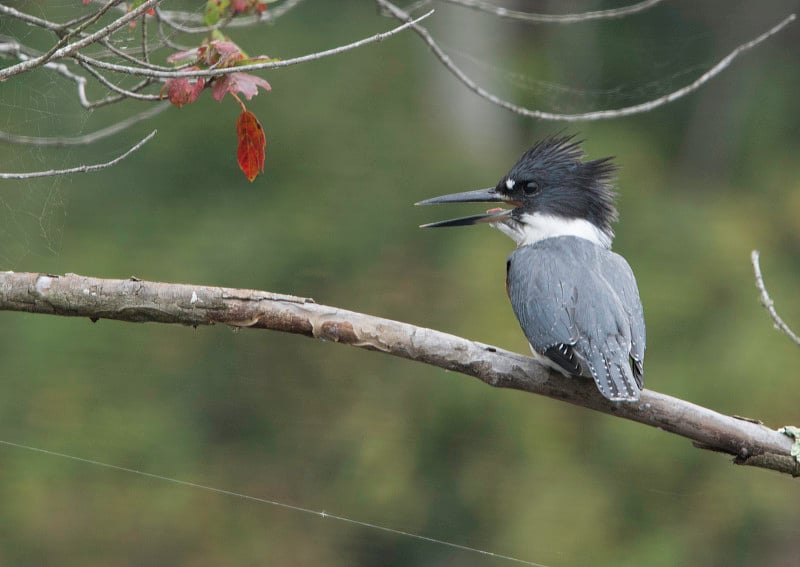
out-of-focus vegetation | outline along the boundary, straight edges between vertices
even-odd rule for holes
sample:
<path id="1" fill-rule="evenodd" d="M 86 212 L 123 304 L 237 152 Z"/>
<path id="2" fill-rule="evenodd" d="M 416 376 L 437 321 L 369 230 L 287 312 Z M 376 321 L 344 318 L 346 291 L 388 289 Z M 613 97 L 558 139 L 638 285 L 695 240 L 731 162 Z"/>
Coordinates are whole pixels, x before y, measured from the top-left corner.
<path id="1" fill-rule="evenodd" d="M 766 471 L 734 468 L 724 456 L 698 451 L 682 438 L 531 395 L 491 389 L 471 378 L 376 354 L 274 333 L 124 324 L 0 312 L 0 438 L 387 526 L 550 565 L 792 565 L 800 555 L 800 495 L 795 481 Z M 251 101 L 268 136 L 266 173 L 251 185 L 238 172 L 234 157 L 236 105 L 205 101 L 164 115 L 93 147 L 52 150 L 0 146 L 0 170 L 32 170 L 109 160 L 155 125 L 159 136 L 133 157 L 105 173 L 0 184 L 0 269 L 139 278 L 262 289 L 314 297 L 320 302 L 403 320 L 527 353 L 504 292 L 504 262 L 512 242 L 488 228 L 422 232 L 416 225 L 461 211 L 412 207 L 423 197 L 494 184 L 531 142 L 564 126 L 519 119 L 464 92 L 411 33 L 349 54 L 267 74 L 274 90 Z M 753 416 L 775 427 L 800 422 L 797 399 L 798 349 L 776 331 L 758 302 L 749 263 L 749 250 L 759 247 L 768 287 L 786 321 L 800 327 L 800 146 L 798 33 L 797 22 L 690 98 L 643 116 L 567 127 L 582 134 L 591 157 L 618 156 L 621 219 L 614 248 L 627 257 L 639 280 L 648 326 L 645 386 L 732 414 Z M 7 565 L 502 565 L 503 561 L 336 521 L 11 447 L 0 447 L 0 563 Z M 432 27 L 468 69 L 517 101 L 569 112 L 624 105 L 677 88 L 733 48 L 798 9 L 798 3 L 694 2 L 670 2 L 634 18 L 572 26 L 523 26 L 440 4 Z M 251 52 L 286 57 L 326 48 L 388 28 L 369 3 L 307 1 L 275 25 L 231 32 Z M 80 111 L 71 85 L 42 71 L 0 85 L 0 129 L 46 136 L 87 132 L 142 108 L 140 103 L 90 114 Z M 535 2 L 535 10 L 596 10 L 601 3 L 569 2 L 569 6 Z M 0 34 L 26 33 L 3 20 Z"/>

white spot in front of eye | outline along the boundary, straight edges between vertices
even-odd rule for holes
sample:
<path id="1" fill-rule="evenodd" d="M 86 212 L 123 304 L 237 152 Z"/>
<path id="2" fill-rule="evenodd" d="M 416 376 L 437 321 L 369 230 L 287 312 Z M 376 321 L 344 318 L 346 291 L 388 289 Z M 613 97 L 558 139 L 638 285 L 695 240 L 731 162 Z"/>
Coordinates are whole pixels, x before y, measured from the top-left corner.
<path id="1" fill-rule="evenodd" d="M 514 180 L 509 178 L 510 179 L 507 179 L 505 184 L 507 188 L 507 189 L 511 190 L 513 189 L 515 185 L 515 181 Z"/>

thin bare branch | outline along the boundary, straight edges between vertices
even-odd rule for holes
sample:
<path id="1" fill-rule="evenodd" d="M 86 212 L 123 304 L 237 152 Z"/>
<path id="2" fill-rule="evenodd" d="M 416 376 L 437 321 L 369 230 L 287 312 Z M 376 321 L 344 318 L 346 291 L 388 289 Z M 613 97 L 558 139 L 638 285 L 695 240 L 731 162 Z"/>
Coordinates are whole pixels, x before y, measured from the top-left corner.
<path id="1" fill-rule="evenodd" d="M 753 268 L 756 282 L 756 286 L 760 292 L 760 298 L 762 304 L 768 312 L 774 323 L 775 328 L 786 334 L 796 345 L 800 346 L 800 338 L 782 319 L 778 314 L 774 306 L 774 302 L 769 295 L 764 282 L 759 261 L 759 253 L 756 249 L 751 252 L 751 261 Z"/>
<path id="2" fill-rule="evenodd" d="M 141 5 L 93 33 L 82 37 L 77 40 L 54 51 L 46 53 L 40 56 L 0 70 L 0 82 L 21 73 L 43 65 L 52 60 L 70 56 L 87 46 L 99 41 L 155 6 L 163 0 L 145 0 Z"/>
<path id="3" fill-rule="evenodd" d="M 28 24 L 43 28 L 51 31 L 58 32 L 63 29 L 61 25 L 32 15 L 18 10 L 4 4 L 0 4 L 0 14 L 2 14 L 19 20 Z"/>
<path id="4" fill-rule="evenodd" d="M 724 415 L 688 402 L 645 389 L 636 403 L 611 402 L 602 397 L 590 380 L 566 377 L 539 364 L 530 357 L 430 329 L 319 304 L 309 299 L 260 291 L 131 280 L 98 279 L 70 274 L 63 276 L 28 273 L 0 272 L 0 309 L 44 314 L 137 322 L 173 323 L 194 326 L 219 324 L 256 329 L 270 329 L 381 352 L 473 376 L 494 387 L 510 388 L 539 394 L 654 427 L 692 440 L 699 447 L 734 455 L 736 463 L 757 466 L 800 476 L 800 464 L 790 455 L 793 440 L 758 423 Z"/>
<path id="5" fill-rule="evenodd" d="M 116 47 L 106 38 L 100 41 L 100 43 L 113 54 L 134 64 L 147 68 L 163 70 L 174 70 L 174 67 L 170 67 L 154 64 L 149 61 L 149 51 L 153 48 L 148 47 L 146 52 L 142 49 L 132 52 L 126 52 Z M 142 53 L 143 59 L 139 59 L 133 55 Z"/>
<path id="6" fill-rule="evenodd" d="M 433 9 L 425 14 L 388 31 L 379 33 L 363 39 L 327 50 L 289 59 L 251 64 L 225 68 L 190 71 L 162 71 L 109 63 L 93 59 L 92 65 L 98 68 L 138 76 L 163 79 L 186 77 L 211 77 L 233 73 L 280 68 L 308 62 L 343 53 L 366 45 L 383 41 L 413 26 L 433 14 Z"/>
<path id="7" fill-rule="evenodd" d="M 141 63 L 144 65 L 150 65 L 150 56 L 148 44 L 148 40 L 146 14 L 145 14 L 140 17 L 141 41 L 141 45 L 142 59 Z"/>
<path id="8" fill-rule="evenodd" d="M 131 126 L 160 114 L 171 106 L 168 102 L 153 106 L 138 114 L 129 117 L 99 130 L 78 136 L 70 137 L 38 137 L 12 134 L 0 131 L 0 142 L 47 147 L 57 147 L 87 145 L 111 136 L 125 130 Z"/>
<path id="9" fill-rule="evenodd" d="M 124 153 L 112 160 L 104 163 L 89 165 L 83 165 L 66 169 L 19 173 L 4 173 L 0 172 L 0 179 L 28 179 L 76 173 L 85 173 L 92 172 L 111 167 L 122 161 L 140 148 L 156 135 L 157 130 L 153 130 L 152 132 Z"/>
<path id="10" fill-rule="evenodd" d="M 212 26 L 198 26 L 196 27 L 186 26 L 171 18 L 159 9 L 155 10 L 159 21 L 176 32 L 188 34 L 203 34 L 226 27 L 234 17 L 234 14 L 230 11 L 227 12 L 225 17 Z"/>
<path id="11" fill-rule="evenodd" d="M 119 100 L 126 99 L 133 99 L 147 101 L 158 101 L 163 99 L 159 94 L 142 94 L 132 90 L 124 89 L 116 85 L 103 76 L 100 72 L 93 68 L 93 64 L 98 60 L 83 55 L 77 52 L 74 57 L 78 61 L 79 65 L 96 78 L 102 84 L 112 91 L 120 95 Z M 146 79 L 134 87 L 141 89 L 152 83 L 151 79 Z M 96 107 L 100 105 L 96 101 L 91 107 Z"/>
<path id="12" fill-rule="evenodd" d="M 254 24 L 273 22 L 287 13 L 301 3 L 303 0 L 287 0 L 278 5 L 269 7 L 269 9 L 256 16 L 242 17 L 235 17 L 226 27 L 248 27 Z M 179 11 L 163 10 L 159 10 L 161 16 L 166 20 L 173 22 L 197 24 L 203 24 L 203 15 L 201 14 Z M 197 27 L 196 30 L 208 31 L 213 28 L 208 27 Z"/>
<path id="13" fill-rule="evenodd" d="M 64 23 L 58 24 L 60 30 L 69 30 L 75 26 L 80 25 L 87 20 L 93 18 L 94 14 L 90 12 L 84 13 Z"/>
<path id="14" fill-rule="evenodd" d="M 455 64 L 434 39 L 426 28 L 416 23 L 410 26 L 426 43 L 439 61 L 461 82 L 471 91 L 494 104 L 520 115 L 536 119 L 571 122 L 618 118 L 646 112 L 675 101 L 697 90 L 724 70 L 742 53 L 753 48 L 778 32 L 796 19 L 795 14 L 791 14 L 771 29 L 750 41 L 740 45 L 692 83 L 667 95 L 636 105 L 610 110 L 605 110 L 576 114 L 553 113 L 519 106 L 501 98 L 480 86 Z M 411 16 L 388 0 L 375 0 L 393 16 L 400 21 L 410 21 Z"/>
<path id="15" fill-rule="evenodd" d="M 645 0 L 629 6 L 612 9 L 569 14 L 559 14 L 553 15 L 518 11 L 505 8 L 480 0 L 441 0 L 448 3 L 465 7 L 504 18 L 531 23 L 571 24 L 597 20 L 623 18 L 644 11 L 662 2 L 664 0 Z"/>

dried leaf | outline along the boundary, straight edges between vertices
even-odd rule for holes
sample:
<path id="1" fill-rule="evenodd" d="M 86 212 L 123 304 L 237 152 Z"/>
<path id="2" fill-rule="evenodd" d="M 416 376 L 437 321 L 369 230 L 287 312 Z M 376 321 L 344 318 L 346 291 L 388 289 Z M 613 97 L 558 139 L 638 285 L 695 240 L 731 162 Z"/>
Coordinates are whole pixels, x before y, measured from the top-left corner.
<path id="1" fill-rule="evenodd" d="M 240 168 L 251 182 L 256 178 L 259 173 L 264 171 L 264 167 L 266 140 L 263 129 L 255 115 L 248 111 L 243 111 L 238 117 L 236 125 L 237 136 L 239 141 L 237 155 L 237 160 Z"/>

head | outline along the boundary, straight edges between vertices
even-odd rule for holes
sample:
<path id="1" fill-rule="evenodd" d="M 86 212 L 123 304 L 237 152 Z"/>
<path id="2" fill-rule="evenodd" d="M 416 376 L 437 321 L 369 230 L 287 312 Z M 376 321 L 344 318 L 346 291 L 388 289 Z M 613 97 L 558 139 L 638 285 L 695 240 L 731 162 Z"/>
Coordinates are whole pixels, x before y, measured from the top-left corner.
<path id="1" fill-rule="evenodd" d="M 611 225 L 617 218 L 612 180 L 616 170 L 611 157 L 592 161 L 583 161 L 584 154 L 578 141 L 572 136 L 557 136 L 542 140 L 525 152 L 507 174 L 492 188 L 453 194 L 425 200 L 417 204 L 430 204 L 460 202 L 496 202 L 511 205 L 512 209 L 492 209 L 483 214 L 423 225 L 427 227 L 458 226 L 482 223 L 488 223 L 502 231 L 521 245 L 552 236 L 567 235 L 582 236 L 609 248 L 613 235 Z"/>

